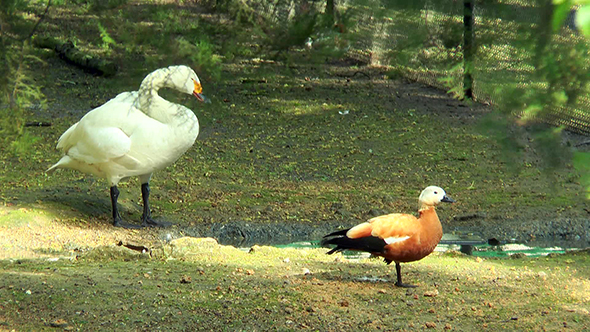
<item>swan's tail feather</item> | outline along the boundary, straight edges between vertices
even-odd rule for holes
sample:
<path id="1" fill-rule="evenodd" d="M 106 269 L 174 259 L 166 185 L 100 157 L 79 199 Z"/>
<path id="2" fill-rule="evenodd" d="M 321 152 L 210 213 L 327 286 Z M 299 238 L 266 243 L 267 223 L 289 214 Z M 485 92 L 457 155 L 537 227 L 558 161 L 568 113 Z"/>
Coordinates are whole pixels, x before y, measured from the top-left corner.
<path id="1" fill-rule="evenodd" d="M 68 155 L 64 156 L 55 164 L 50 167 L 45 171 L 47 174 L 51 174 L 56 170 L 59 168 L 63 168 L 65 164 L 66 166 L 71 160 L 71 159 Z"/>
<path id="2" fill-rule="evenodd" d="M 51 174 L 59 167 L 59 163 L 56 163 L 45 171 L 47 174 Z"/>

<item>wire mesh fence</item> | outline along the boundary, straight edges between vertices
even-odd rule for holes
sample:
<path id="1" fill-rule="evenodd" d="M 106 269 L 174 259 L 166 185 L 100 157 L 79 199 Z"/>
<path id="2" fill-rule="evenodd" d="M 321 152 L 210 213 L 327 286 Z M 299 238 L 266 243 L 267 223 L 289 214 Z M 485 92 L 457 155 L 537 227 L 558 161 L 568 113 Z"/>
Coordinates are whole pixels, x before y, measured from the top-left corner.
<path id="1" fill-rule="evenodd" d="M 397 66 L 406 77 L 462 95 L 465 88 L 463 82 L 466 71 L 470 71 L 473 79 L 473 95 L 476 100 L 499 104 L 507 98 L 507 91 L 520 91 L 526 95 L 528 90 L 539 94 L 554 93 L 554 83 L 536 73 L 539 66 L 536 50 L 539 46 L 539 35 L 553 24 L 547 14 L 547 1 L 521 0 L 473 0 L 473 26 L 475 46 L 472 63 L 465 66 L 463 60 L 465 55 L 464 32 L 465 0 L 445 1 L 389 1 L 379 12 L 372 7 L 358 8 L 359 12 L 366 12 L 358 17 L 358 31 L 370 38 L 362 38 L 354 47 L 366 50 L 371 56 L 370 63 Z M 584 83 L 587 79 L 582 77 L 579 85 L 575 75 L 587 75 L 589 65 L 585 59 L 574 60 L 575 56 L 582 58 L 587 53 L 574 51 L 576 45 L 583 45 L 587 51 L 589 43 L 579 34 L 575 26 L 575 7 L 569 13 L 560 31 L 551 35 L 553 48 L 548 51 L 562 53 L 564 56 L 554 55 L 561 66 L 572 66 L 563 69 L 561 86 L 579 89 L 576 96 L 566 103 L 552 106 L 540 116 L 543 121 L 586 135 L 590 134 L 590 97 Z"/>
<path id="2" fill-rule="evenodd" d="M 460 97 L 464 96 L 466 89 L 465 83 L 472 82 L 471 90 L 475 99 L 504 107 L 513 107 L 512 112 L 517 113 L 532 109 L 542 109 L 537 116 L 543 121 L 586 135 L 590 135 L 590 97 L 586 85 L 590 78 L 590 45 L 575 27 L 576 8 L 572 8 L 559 31 L 552 30 L 552 16 L 555 8 L 551 0 L 294 0 L 259 1 L 243 0 L 255 12 L 260 13 L 279 25 L 285 22 L 302 22 L 301 17 L 326 12 L 328 7 L 335 3 L 335 26 L 331 29 L 325 26 L 312 32 L 313 44 L 334 47 L 328 40 L 337 40 L 336 45 L 359 63 L 390 66 L 406 77 L 446 90 Z M 467 28 L 472 29 L 473 45 L 471 53 L 465 38 Z M 465 13 L 472 13 L 471 26 L 466 24 Z M 548 64 L 547 57 L 539 56 L 544 52 L 552 53 Z M 286 34 L 282 30 L 278 38 L 286 40 Z M 540 68 L 546 71 L 540 75 Z M 347 43 L 341 42 L 348 37 Z"/>

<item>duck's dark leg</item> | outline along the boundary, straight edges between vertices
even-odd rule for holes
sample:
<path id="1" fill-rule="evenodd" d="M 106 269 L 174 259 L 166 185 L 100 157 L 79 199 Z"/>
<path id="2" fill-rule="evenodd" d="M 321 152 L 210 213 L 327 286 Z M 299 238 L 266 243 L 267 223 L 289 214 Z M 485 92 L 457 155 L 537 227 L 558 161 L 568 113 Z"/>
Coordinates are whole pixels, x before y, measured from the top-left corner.
<path id="1" fill-rule="evenodd" d="M 170 223 L 158 222 L 154 221 L 151 217 L 151 213 L 149 203 L 149 198 L 150 192 L 149 183 L 143 183 L 141 186 L 142 197 L 143 203 L 142 226 L 159 227 L 166 227 L 171 225 Z"/>
<path id="2" fill-rule="evenodd" d="M 402 282 L 401 271 L 401 266 L 399 262 L 395 262 L 397 277 L 397 281 L 395 284 L 395 286 L 406 288 L 413 288 L 418 286 L 413 285 L 405 284 Z"/>
<path id="3" fill-rule="evenodd" d="M 109 188 L 111 189 L 110 190 L 111 202 L 112 206 L 113 224 L 115 227 L 132 228 L 140 228 L 140 226 L 129 224 L 123 222 L 118 209 L 118 205 L 117 203 L 119 195 L 119 191 L 116 185 Z"/>

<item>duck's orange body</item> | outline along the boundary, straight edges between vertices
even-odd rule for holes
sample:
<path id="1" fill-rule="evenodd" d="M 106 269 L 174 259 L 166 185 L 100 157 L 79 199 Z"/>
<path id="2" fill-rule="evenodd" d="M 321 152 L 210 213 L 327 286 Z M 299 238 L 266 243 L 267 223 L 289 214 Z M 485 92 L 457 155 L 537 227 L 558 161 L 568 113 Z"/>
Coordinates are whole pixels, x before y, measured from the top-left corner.
<path id="1" fill-rule="evenodd" d="M 410 262 L 422 259 L 431 253 L 439 242 L 442 237 L 442 226 L 437 215 L 434 207 L 429 207 L 419 211 L 419 219 L 412 215 L 404 214 L 390 214 L 377 217 L 372 219 L 365 223 L 356 226 L 347 231 L 346 236 L 351 239 L 357 239 L 367 237 L 377 237 L 384 240 L 387 244 L 379 251 L 370 252 L 373 254 L 384 257 L 387 261 L 404 262 Z"/>
<path id="2" fill-rule="evenodd" d="M 443 233 L 442 226 L 435 210 L 435 205 L 441 202 L 455 202 L 448 198 L 442 189 L 437 187 L 427 187 L 420 197 L 421 207 L 419 211 L 419 217 L 407 214 L 389 214 L 373 218 L 366 222 L 349 229 L 332 233 L 325 236 L 322 245 L 333 244 L 337 246 L 327 253 L 330 254 L 344 250 L 352 250 L 365 251 L 384 258 L 387 263 L 396 262 L 397 286 L 406 286 L 401 281 L 400 264 L 419 260 L 429 255 L 435 248 L 441 239 Z"/>

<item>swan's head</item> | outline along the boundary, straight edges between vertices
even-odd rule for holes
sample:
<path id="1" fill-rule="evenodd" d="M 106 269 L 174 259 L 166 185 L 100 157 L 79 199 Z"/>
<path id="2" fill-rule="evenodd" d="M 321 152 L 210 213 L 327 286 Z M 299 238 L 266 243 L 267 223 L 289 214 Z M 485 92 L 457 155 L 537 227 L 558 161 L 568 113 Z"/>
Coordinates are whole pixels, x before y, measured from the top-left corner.
<path id="1" fill-rule="evenodd" d="M 188 94 L 192 94 L 200 101 L 209 101 L 202 93 L 202 87 L 199 79 L 195 72 L 190 67 L 182 65 L 178 65 L 159 69 L 149 74 L 143 81 L 140 88 L 140 91 L 149 92 L 156 92 L 161 88 L 172 88 Z"/>
<path id="2" fill-rule="evenodd" d="M 182 65 L 177 66 L 171 66 L 167 68 L 169 72 L 169 78 L 173 87 L 185 93 L 194 95 L 199 101 L 207 101 L 207 99 L 202 93 L 202 87 L 199 79 L 195 72 L 190 67 Z"/>
<path id="3" fill-rule="evenodd" d="M 442 202 L 447 202 L 452 203 L 456 201 L 447 196 L 445 192 L 442 188 L 435 186 L 429 186 L 423 190 L 419 198 L 420 207 L 424 207 L 435 206 Z"/>

